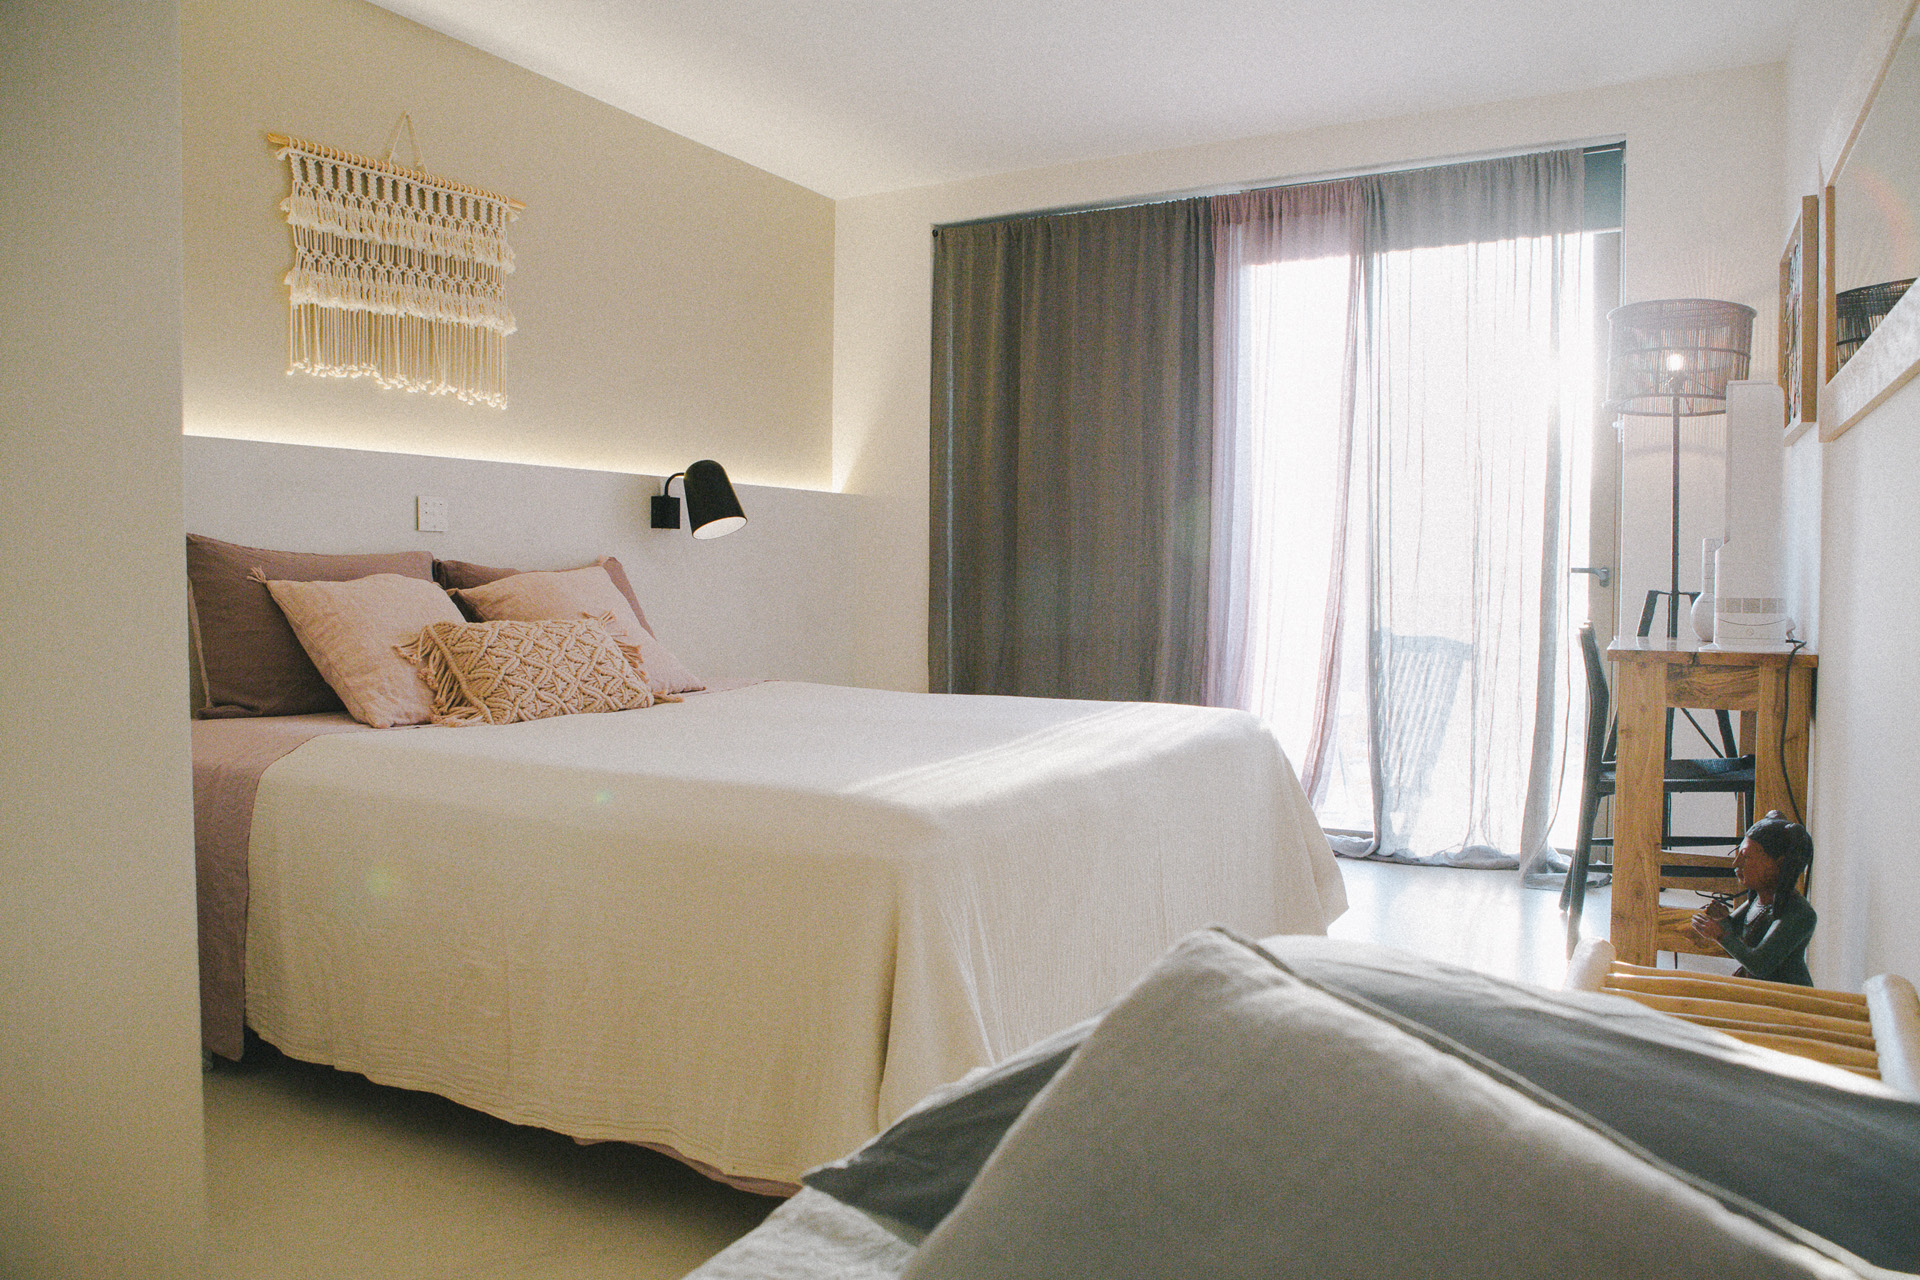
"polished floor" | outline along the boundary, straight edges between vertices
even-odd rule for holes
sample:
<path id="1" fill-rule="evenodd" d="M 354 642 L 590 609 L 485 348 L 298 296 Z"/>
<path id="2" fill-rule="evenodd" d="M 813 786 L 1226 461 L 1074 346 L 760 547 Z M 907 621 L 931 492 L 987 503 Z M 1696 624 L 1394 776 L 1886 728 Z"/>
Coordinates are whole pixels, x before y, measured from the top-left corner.
<path id="1" fill-rule="evenodd" d="M 240 1064 L 222 1064 L 205 1077 L 209 1213 L 215 1250 L 230 1276 L 247 1280 L 434 1280 L 473 1277 L 531 1280 L 614 1277 L 631 1280 L 679 1277 L 757 1223 L 775 1202 L 730 1190 L 652 1152 L 616 1144 L 581 1146 L 552 1133 L 506 1124 L 433 1096 L 377 1086 L 359 1077 L 286 1059 L 267 1050 Z M 1554 893 L 1523 890 L 1516 874 L 1342 861 L 1351 907 L 1330 932 L 1340 937 L 1373 941 L 1506 977 L 1557 986 L 1564 972 L 1565 927 Z M 1586 930 L 1604 932 L 1609 898 L 1604 888 L 1589 895 Z"/>

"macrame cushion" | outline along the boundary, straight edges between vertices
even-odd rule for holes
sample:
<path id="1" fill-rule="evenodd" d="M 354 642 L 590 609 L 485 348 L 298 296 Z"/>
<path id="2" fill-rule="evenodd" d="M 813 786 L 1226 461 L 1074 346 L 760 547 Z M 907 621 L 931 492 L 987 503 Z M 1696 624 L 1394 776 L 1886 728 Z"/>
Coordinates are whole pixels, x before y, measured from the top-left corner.
<path id="1" fill-rule="evenodd" d="M 642 624 L 627 598 L 618 590 L 606 565 L 596 565 L 568 571 L 538 571 L 522 573 L 451 593 L 464 608 L 486 621 L 597 618 L 607 616 L 609 628 L 621 642 L 638 648 L 649 683 L 656 693 L 692 692 L 704 688 L 704 684 Z"/>
<path id="2" fill-rule="evenodd" d="M 435 711 L 429 693 L 416 670 L 395 653 L 395 646 L 415 636 L 431 622 L 460 622 L 460 615 L 445 591 L 433 582 L 386 572 L 346 582 L 264 581 L 312 662 L 355 719 L 378 729 L 425 723 Z"/>
<path id="3" fill-rule="evenodd" d="M 593 713 L 646 708 L 656 701 L 632 646 L 622 646 L 601 619 L 551 620 L 534 621 L 438 622 L 423 629 L 415 641 L 398 647 L 398 653 L 417 666 L 431 693 L 435 725 L 505 724 L 577 713 Z"/>

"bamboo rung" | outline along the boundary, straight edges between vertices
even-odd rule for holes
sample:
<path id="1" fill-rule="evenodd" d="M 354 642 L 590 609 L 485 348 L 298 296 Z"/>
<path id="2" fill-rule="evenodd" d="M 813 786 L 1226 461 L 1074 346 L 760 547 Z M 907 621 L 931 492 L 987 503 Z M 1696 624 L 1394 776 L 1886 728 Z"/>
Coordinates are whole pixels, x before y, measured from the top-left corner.
<path id="1" fill-rule="evenodd" d="M 1712 1018 L 1735 1022 L 1758 1023 L 1784 1033 L 1826 1033 L 1866 1039 L 1870 1049 L 1872 1039 L 1868 1024 L 1860 1020 L 1837 1018 L 1731 1000 L 1659 994 L 1620 988 L 1606 988 L 1628 995 L 1649 1007 L 1689 1019 Z"/>
<path id="2" fill-rule="evenodd" d="M 1792 1036 L 1761 1032 L 1727 1031 L 1728 1035 L 1747 1043 L 1851 1069 L 1878 1078 L 1878 1057 L 1873 1052 Z"/>
<path id="3" fill-rule="evenodd" d="M 1743 988 L 1752 993 L 1748 998 L 1762 998 L 1769 995 L 1785 998 L 1811 998 L 1856 1006 L 1864 1010 L 1868 1001 L 1863 994 L 1827 989 L 1804 987 L 1751 978 L 1691 971 L 1685 972 L 1613 961 L 1608 970 L 1609 983 L 1622 976 L 1647 977 L 1670 981 L 1677 979 L 1696 982 L 1705 982 Z"/>
<path id="4" fill-rule="evenodd" d="M 1753 1016 L 1760 1016 L 1762 1011 L 1775 1010 L 1787 1012 L 1804 1018 L 1823 1019 L 1864 1028 L 1869 1021 L 1865 1005 L 1821 998 L 1809 988 L 1789 988 L 1791 994 L 1774 997 L 1769 993 L 1752 993 L 1747 988 L 1704 980 L 1699 975 L 1687 974 L 1665 979 L 1634 975 L 1609 975 L 1604 985 L 1608 989 L 1651 995 L 1672 999 L 1704 1000 L 1729 1004 L 1754 1011 Z"/>
<path id="5" fill-rule="evenodd" d="M 1663 1009 L 1696 1024 L 1732 1033 L 1745 1032 L 1786 1035 L 1850 1047 L 1877 1053 L 1877 1043 L 1871 1034 L 1806 1026 L 1762 1019 L 1737 1018 L 1708 1014 Z M 1640 1000 L 1654 1008 L 1651 997 Z"/>

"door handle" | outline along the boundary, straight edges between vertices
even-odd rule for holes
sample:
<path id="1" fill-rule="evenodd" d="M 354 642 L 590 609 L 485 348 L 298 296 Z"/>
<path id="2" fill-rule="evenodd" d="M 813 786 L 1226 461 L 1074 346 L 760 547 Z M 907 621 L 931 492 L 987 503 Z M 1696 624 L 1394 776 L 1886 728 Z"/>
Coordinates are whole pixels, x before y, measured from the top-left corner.
<path id="1" fill-rule="evenodd" d="M 1610 588 L 1611 582 L 1612 570 L 1610 566 L 1604 566 L 1592 567 L 1583 566 L 1579 567 L 1570 567 L 1569 572 L 1575 574 L 1588 574 L 1597 578 L 1599 585 L 1602 589 Z"/>

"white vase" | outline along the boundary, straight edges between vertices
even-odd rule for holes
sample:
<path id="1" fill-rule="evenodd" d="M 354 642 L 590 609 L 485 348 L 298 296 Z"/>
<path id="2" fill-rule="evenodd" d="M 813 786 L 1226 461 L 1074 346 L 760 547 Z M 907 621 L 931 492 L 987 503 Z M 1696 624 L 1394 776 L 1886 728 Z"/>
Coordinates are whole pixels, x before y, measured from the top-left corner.
<path id="1" fill-rule="evenodd" d="M 1725 541 L 1720 538 L 1703 539 L 1702 570 L 1702 590 L 1692 606 L 1690 617 L 1693 629 L 1701 642 L 1712 642 L 1714 635 L 1716 595 L 1715 590 L 1716 553 Z"/>

